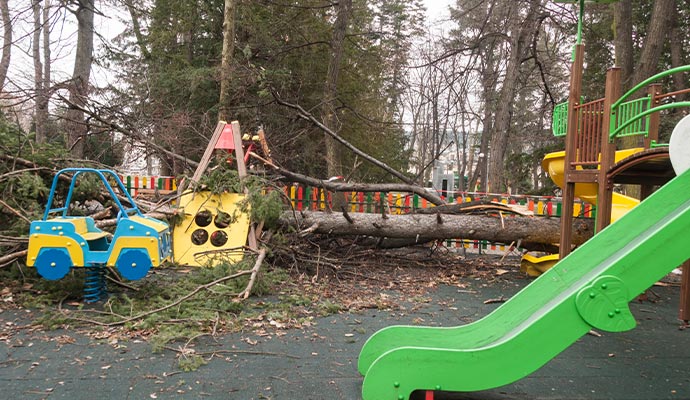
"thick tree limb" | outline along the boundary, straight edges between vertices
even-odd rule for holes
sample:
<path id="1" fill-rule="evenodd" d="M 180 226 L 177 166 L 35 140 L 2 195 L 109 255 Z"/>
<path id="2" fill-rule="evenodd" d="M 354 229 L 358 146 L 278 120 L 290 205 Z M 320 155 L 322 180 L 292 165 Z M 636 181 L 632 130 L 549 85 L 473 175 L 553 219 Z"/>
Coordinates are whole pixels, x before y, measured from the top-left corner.
<path id="1" fill-rule="evenodd" d="M 314 233 L 341 236 L 366 236 L 386 238 L 408 239 L 417 242 L 446 239 L 486 240 L 491 242 L 508 243 L 521 240 L 523 248 L 538 248 L 558 242 L 560 237 L 560 222 L 559 218 L 539 217 L 503 217 L 484 215 L 460 215 L 442 214 L 443 223 L 439 223 L 436 214 L 420 214 L 388 215 L 386 219 L 377 214 L 363 214 L 349 215 L 354 223 L 350 223 L 344 216 L 337 213 L 305 212 L 296 215 L 291 212 L 285 212 L 280 221 L 286 226 L 291 226 L 296 228 L 309 227 Z M 573 244 L 582 244 L 593 235 L 593 221 L 581 219 L 573 222 Z"/>
<path id="2" fill-rule="evenodd" d="M 291 181 L 296 182 L 315 187 L 323 188 L 329 191 L 338 192 L 408 192 L 416 194 L 436 205 L 446 204 L 435 192 L 430 192 L 419 186 L 412 184 L 399 183 L 377 184 L 352 183 L 342 182 L 329 182 L 289 171 L 270 162 L 250 151 L 251 156 L 260 160 L 279 174 Z"/>

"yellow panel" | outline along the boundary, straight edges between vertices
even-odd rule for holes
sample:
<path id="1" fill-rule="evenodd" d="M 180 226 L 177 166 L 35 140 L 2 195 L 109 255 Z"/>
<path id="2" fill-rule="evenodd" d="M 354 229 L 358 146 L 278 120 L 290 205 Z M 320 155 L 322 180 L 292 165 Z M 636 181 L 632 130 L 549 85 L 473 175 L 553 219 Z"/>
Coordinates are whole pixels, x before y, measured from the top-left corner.
<path id="1" fill-rule="evenodd" d="M 176 263 L 193 266 L 212 266 L 224 261 L 236 262 L 241 260 L 244 254 L 243 249 L 246 242 L 250 223 L 248 214 L 240 212 L 238 204 L 245 198 L 243 194 L 226 193 L 219 195 L 214 195 L 209 192 L 186 192 L 180 199 L 180 213 L 183 218 L 182 223 L 173 227 L 173 258 Z M 227 213 L 235 219 L 231 224 L 225 227 L 216 223 L 219 212 Z M 196 215 L 204 211 L 209 212 L 212 218 L 206 221 L 196 221 Z M 228 241 L 212 243 L 212 238 L 222 238 L 225 234 Z"/>
<path id="2" fill-rule="evenodd" d="M 78 243 L 73 239 L 65 236 L 38 234 L 34 233 L 30 237 L 27 258 L 27 266 L 34 266 L 36 258 L 39 252 L 43 248 L 64 248 L 69 254 L 75 266 L 84 266 L 84 252 L 81 246 L 87 246 L 86 242 Z"/>

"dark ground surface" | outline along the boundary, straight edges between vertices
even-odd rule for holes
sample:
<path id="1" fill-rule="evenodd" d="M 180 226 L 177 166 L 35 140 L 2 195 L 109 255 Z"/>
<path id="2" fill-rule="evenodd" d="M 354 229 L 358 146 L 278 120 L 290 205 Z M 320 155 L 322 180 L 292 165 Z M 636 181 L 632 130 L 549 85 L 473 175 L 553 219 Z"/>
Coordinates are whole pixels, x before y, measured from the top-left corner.
<path id="1" fill-rule="evenodd" d="M 177 398 L 240 399 L 359 399 L 362 380 L 356 370 L 357 356 L 364 342 L 375 331 L 391 324 L 458 325 L 480 319 L 499 304 L 484 304 L 484 300 L 510 296 L 530 281 L 525 279 L 507 279 L 486 283 L 477 279 L 463 288 L 444 285 L 430 291 L 423 302 L 402 304 L 402 308 L 392 311 L 370 309 L 355 313 L 345 313 L 317 319 L 315 325 L 301 329 L 286 330 L 280 335 L 261 336 L 251 333 L 241 333 L 201 339 L 194 347 L 195 352 L 209 357 L 208 363 L 192 372 L 180 372 L 175 352 L 152 353 L 149 343 L 133 340 L 116 342 L 96 339 L 73 331 L 58 330 L 45 332 L 31 327 L 33 312 L 23 310 L 7 310 L 0 312 L 0 381 L 3 399 L 157 399 Z M 680 330 L 677 318 L 678 287 L 656 287 L 652 290 L 660 297 L 654 302 L 634 303 L 630 306 L 640 325 L 627 333 L 602 333 L 601 337 L 587 335 L 531 376 L 508 386 L 484 392 L 441 397 L 458 399 L 690 399 L 690 330 Z M 496 365 L 496 373 L 501 374 L 501 365 Z"/>

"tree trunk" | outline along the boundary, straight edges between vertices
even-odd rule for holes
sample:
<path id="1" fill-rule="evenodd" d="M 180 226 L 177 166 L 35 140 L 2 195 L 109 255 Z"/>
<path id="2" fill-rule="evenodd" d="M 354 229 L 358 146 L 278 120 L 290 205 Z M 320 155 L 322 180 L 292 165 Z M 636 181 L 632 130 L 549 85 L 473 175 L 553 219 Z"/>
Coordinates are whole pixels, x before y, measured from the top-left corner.
<path id="1" fill-rule="evenodd" d="M 12 39 L 12 28 L 9 11 L 8 0 L 0 0 L 0 12 L 4 29 L 3 38 L 2 56 L 0 60 L 0 92 L 3 90 L 10 62 Z"/>
<path id="2" fill-rule="evenodd" d="M 651 20 L 649 24 L 647 34 L 641 54 L 636 66 L 633 80 L 633 84 L 638 83 L 658 72 L 659 59 L 662 53 L 665 40 L 668 34 L 671 21 L 672 15 L 675 10 L 675 0 L 655 0 Z"/>
<path id="3" fill-rule="evenodd" d="M 140 13 L 132 2 L 136 0 L 126 0 L 125 4 L 129 12 L 132 23 L 132 29 L 138 46 L 145 61 L 146 60 L 150 59 L 150 53 L 146 45 L 145 39 L 141 29 L 140 18 Z"/>
<path id="4" fill-rule="evenodd" d="M 634 63 L 633 52 L 632 13 L 632 5 L 631 0 L 621 0 L 613 4 L 614 18 L 614 39 L 615 61 L 616 66 L 621 67 L 621 86 L 624 93 L 632 87 L 632 79 Z"/>
<path id="5" fill-rule="evenodd" d="M 340 128 L 336 114 L 337 83 L 344 50 L 344 41 L 352 6 L 352 0 L 340 0 L 337 4 L 336 19 L 334 24 L 330 47 L 331 52 L 327 75 L 324 90 L 324 95 L 322 109 L 322 120 L 324 125 L 334 132 L 339 132 Z M 342 175 L 342 164 L 341 155 L 337 143 L 329 136 L 325 135 L 327 174 L 330 176 L 337 176 Z"/>
<path id="6" fill-rule="evenodd" d="M 32 5 L 34 17 L 34 26 L 32 46 L 32 52 L 34 67 L 35 113 L 34 117 L 35 125 L 36 142 L 41 143 L 45 142 L 47 138 L 48 106 L 48 95 L 47 90 L 49 83 L 50 75 L 46 76 L 46 71 L 49 75 L 50 68 L 49 49 L 50 38 L 45 36 L 49 34 L 47 19 L 48 10 L 41 6 L 42 0 L 34 0 Z M 41 53 L 41 35 L 43 32 L 43 44 L 44 48 L 43 55 Z M 46 8 L 50 4 L 46 2 Z M 46 44 L 48 44 L 48 48 L 46 50 Z"/>
<path id="7" fill-rule="evenodd" d="M 671 30 L 670 36 L 673 40 L 670 40 L 671 66 L 673 68 L 685 65 L 683 54 L 684 54 L 683 44 L 683 40 L 675 40 L 684 36 L 679 21 L 679 6 L 676 4 L 676 10 L 672 13 Z M 680 72 L 673 75 L 673 90 L 678 91 L 686 88 L 684 80 L 684 72 Z M 687 97 L 682 94 L 677 96 L 676 97 L 676 101 L 683 101 Z M 681 109 L 675 109 L 674 112 L 681 112 Z"/>
<path id="8" fill-rule="evenodd" d="M 94 14 L 95 0 L 78 0 L 78 7 L 75 13 L 78 23 L 75 63 L 70 86 L 69 101 L 73 104 L 82 107 L 86 104 L 87 96 L 89 92 L 89 82 L 92 63 L 94 44 Z M 87 128 L 84 122 L 84 113 L 76 108 L 70 108 L 67 114 L 68 138 L 68 144 L 71 154 L 76 158 L 83 158 Z"/>
<path id="9" fill-rule="evenodd" d="M 538 34 L 538 12 L 541 6 L 541 0 L 531 0 L 526 16 L 523 20 L 517 9 L 510 28 L 512 34 L 510 54 L 500 94 L 498 99 L 494 125 L 492 131 L 488 163 L 488 179 L 486 183 L 487 191 L 498 192 L 503 190 L 504 182 L 504 159 L 507 147 L 511 116 L 518 87 L 518 81 L 520 70 L 520 66 L 528 51 L 533 38 Z"/>
<path id="10" fill-rule="evenodd" d="M 480 186 L 483 191 L 486 186 L 488 165 L 487 160 L 494 113 L 496 105 L 497 70 L 496 53 L 498 45 L 495 40 L 491 40 L 484 50 L 484 65 L 481 71 L 482 81 L 482 94 L 484 105 L 482 124 L 482 131 L 480 139 L 479 152 L 476 166 L 472 175 L 468 182 L 468 190 L 473 190 Z M 470 157 L 469 164 L 472 165 L 473 157 Z"/>
<path id="11" fill-rule="evenodd" d="M 285 226 L 289 226 L 306 232 L 339 236 L 368 236 L 384 238 L 412 239 L 421 243 L 430 240 L 456 239 L 477 240 L 485 240 L 507 244 L 520 241 L 522 246 L 528 248 L 558 243 L 560 238 L 560 218 L 505 216 L 434 214 L 419 214 L 387 215 L 384 219 L 381 215 L 359 213 L 355 214 L 308 212 L 295 213 L 286 211 L 281 218 L 281 223 Z M 592 237 L 594 229 L 593 220 L 578 219 L 573 221 L 573 244 L 581 244 Z"/>
<path id="12" fill-rule="evenodd" d="M 221 60 L 220 83 L 219 120 L 223 121 L 227 121 L 231 118 L 230 111 L 231 77 L 232 79 L 232 59 L 234 50 L 235 30 L 235 0 L 225 0 L 224 7 L 223 40 L 223 44 Z"/>

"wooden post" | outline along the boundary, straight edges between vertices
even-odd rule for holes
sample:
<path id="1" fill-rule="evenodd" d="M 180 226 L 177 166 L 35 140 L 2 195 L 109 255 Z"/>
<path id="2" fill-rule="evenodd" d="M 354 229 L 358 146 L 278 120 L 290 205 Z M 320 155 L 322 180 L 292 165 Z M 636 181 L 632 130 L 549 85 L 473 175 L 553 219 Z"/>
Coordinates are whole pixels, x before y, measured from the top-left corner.
<path id="1" fill-rule="evenodd" d="M 244 151 L 242 141 L 242 137 L 240 125 L 238 121 L 233 121 L 231 124 L 233 135 L 233 139 L 235 146 L 235 154 L 238 173 L 245 195 L 248 191 L 243 182 L 247 175 L 246 165 L 244 159 Z M 256 230 L 253 222 L 250 226 L 248 238 L 248 244 L 251 249 L 258 252 L 258 246 Z"/>
<path id="2" fill-rule="evenodd" d="M 578 43 L 575 47 L 575 57 L 572 66 L 569 95 L 568 108 L 566 143 L 564 166 L 563 206 L 561 218 L 560 247 L 559 254 L 561 259 L 565 258 L 571 251 L 572 241 L 572 226 L 574 199 L 574 193 L 575 183 L 570 181 L 570 173 L 576 154 L 576 136 L 578 129 L 578 117 L 575 107 L 579 105 L 583 70 L 584 46 Z"/>
<path id="3" fill-rule="evenodd" d="M 690 320 L 690 259 L 682 265 L 682 273 L 681 292 L 679 312 L 679 319 L 683 321 L 687 324 Z"/>
<path id="4" fill-rule="evenodd" d="M 607 70 L 604 104 L 604 112 L 600 136 L 601 144 L 601 148 L 600 165 L 598 177 L 598 189 L 596 223 L 596 231 L 598 232 L 610 224 L 612 207 L 613 182 L 608 179 L 608 173 L 615 161 L 615 144 L 610 140 L 609 136 L 611 124 L 612 114 L 611 106 L 620 96 L 621 87 L 620 82 L 620 68 L 613 68 Z"/>
<path id="5" fill-rule="evenodd" d="M 208 145 L 202 158 L 192 178 L 193 181 L 198 182 L 201 177 L 208 167 L 216 145 L 227 123 L 223 121 L 219 121 L 216 127 Z"/>

